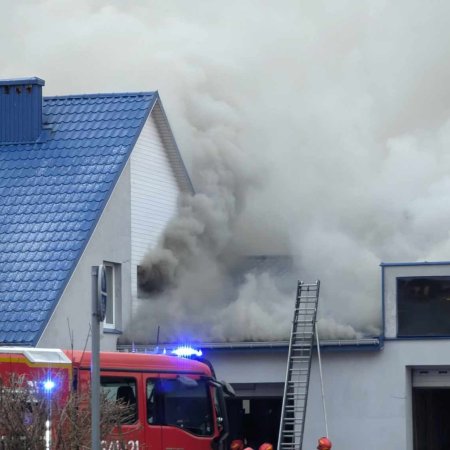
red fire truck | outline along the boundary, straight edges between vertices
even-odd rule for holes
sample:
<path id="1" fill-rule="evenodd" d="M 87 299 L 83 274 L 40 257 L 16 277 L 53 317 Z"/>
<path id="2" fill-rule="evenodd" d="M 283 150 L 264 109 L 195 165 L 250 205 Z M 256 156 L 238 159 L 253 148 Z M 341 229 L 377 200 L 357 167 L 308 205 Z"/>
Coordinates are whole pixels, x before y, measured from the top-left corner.
<path id="1" fill-rule="evenodd" d="M 122 435 L 126 436 L 125 446 L 127 450 L 149 449 L 154 450 L 196 450 L 225 449 L 228 427 L 224 397 L 224 392 L 232 393 L 230 387 L 225 383 L 216 381 L 212 367 L 205 362 L 181 357 L 160 354 L 109 352 L 102 352 L 100 356 L 100 380 L 102 392 L 110 399 L 121 400 L 131 405 L 134 416 L 121 425 Z M 38 379 L 47 391 L 61 390 L 63 394 L 71 389 L 84 391 L 90 384 L 91 353 L 87 352 L 52 349 L 8 347 L 0 347 L 0 377 L 4 378 L 13 373 L 21 375 L 34 380 Z M 102 449 L 107 450 L 123 448 L 113 435 L 102 441 Z"/>

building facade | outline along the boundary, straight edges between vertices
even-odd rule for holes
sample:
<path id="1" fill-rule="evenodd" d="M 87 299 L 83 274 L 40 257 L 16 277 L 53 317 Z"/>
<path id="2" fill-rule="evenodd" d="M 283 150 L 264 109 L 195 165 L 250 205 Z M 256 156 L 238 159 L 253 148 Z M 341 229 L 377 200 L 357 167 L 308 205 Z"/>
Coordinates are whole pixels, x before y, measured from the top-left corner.
<path id="1" fill-rule="evenodd" d="M 449 306 L 450 262 L 420 263 L 393 263 L 381 265 L 382 298 L 379 305 L 383 312 L 383 333 L 378 337 L 356 341 L 321 341 L 322 368 L 329 435 L 335 448 L 377 450 L 381 449 L 410 450 L 446 449 L 450 444 L 450 414 L 447 406 L 450 395 L 450 317 L 447 313 Z M 231 382 L 237 391 L 238 399 L 231 401 L 231 410 L 241 418 L 234 431 L 237 435 L 246 433 L 252 446 L 267 440 L 275 441 L 278 430 L 287 361 L 287 343 L 253 343 L 205 349 L 206 356 L 214 363 L 219 377 Z M 303 444 L 303 448 L 315 448 L 318 438 L 326 434 L 318 359 L 315 353 L 312 364 Z M 271 426 L 271 420 L 277 422 L 277 427 Z"/>

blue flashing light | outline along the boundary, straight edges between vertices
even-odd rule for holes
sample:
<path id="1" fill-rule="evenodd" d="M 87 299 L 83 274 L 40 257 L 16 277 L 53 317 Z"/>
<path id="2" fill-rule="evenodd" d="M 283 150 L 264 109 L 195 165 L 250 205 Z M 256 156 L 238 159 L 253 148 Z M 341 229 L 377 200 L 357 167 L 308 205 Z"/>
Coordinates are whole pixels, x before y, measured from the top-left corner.
<path id="1" fill-rule="evenodd" d="M 180 346 L 172 351 L 171 353 L 180 357 L 184 357 L 186 358 L 190 357 L 195 356 L 199 357 L 202 356 L 202 352 L 200 349 L 198 350 L 188 346 Z"/>
<path id="2" fill-rule="evenodd" d="M 43 384 L 44 390 L 48 393 L 50 393 L 56 386 L 56 384 L 53 380 L 49 379 L 48 379 L 43 382 Z"/>

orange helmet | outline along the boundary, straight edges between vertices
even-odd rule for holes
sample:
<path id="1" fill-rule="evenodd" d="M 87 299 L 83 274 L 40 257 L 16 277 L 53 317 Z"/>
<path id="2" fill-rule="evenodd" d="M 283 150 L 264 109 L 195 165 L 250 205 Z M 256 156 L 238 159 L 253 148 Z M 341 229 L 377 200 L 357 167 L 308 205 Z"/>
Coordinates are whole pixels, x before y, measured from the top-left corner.
<path id="1" fill-rule="evenodd" d="M 273 448 L 272 444 L 268 443 L 263 443 L 259 448 L 259 450 L 273 450 Z"/>
<path id="2" fill-rule="evenodd" d="M 318 445 L 317 449 L 320 450 L 330 450 L 332 447 L 332 442 L 326 437 L 321 437 L 318 441 Z"/>
<path id="3" fill-rule="evenodd" d="M 244 444 L 242 440 L 238 439 L 232 441 L 230 446 L 230 450 L 243 450 L 244 448 Z"/>

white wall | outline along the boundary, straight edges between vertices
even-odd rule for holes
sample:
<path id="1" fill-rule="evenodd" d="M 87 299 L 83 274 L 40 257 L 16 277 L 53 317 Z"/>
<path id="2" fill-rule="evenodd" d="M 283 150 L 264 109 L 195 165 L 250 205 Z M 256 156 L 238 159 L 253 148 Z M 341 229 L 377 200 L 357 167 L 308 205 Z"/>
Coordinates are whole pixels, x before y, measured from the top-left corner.
<path id="1" fill-rule="evenodd" d="M 287 350 L 278 349 L 272 351 L 256 350 L 216 350 L 204 351 L 206 359 L 210 360 L 214 367 L 218 379 L 223 379 L 230 383 L 271 383 L 284 382 L 286 374 L 286 366 Z"/>
<path id="2" fill-rule="evenodd" d="M 131 242 L 130 203 L 130 172 L 128 164 L 120 177 L 91 238 L 45 330 L 38 343 L 37 347 L 71 348 L 69 329 L 69 324 L 74 333 L 74 349 L 81 349 L 85 347 L 91 319 L 91 267 L 100 264 L 104 261 L 120 263 L 122 274 L 122 325 L 125 326 L 130 319 L 131 292 L 130 277 Z M 102 333 L 101 340 L 101 350 L 115 350 L 118 334 Z M 90 340 L 88 340 L 88 350 L 90 347 Z"/>
<path id="3" fill-rule="evenodd" d="M 322 352 L 322 362 L 329 433 L 336 449 L 355 450 L 412 450 L 412 398 L 411 375 L 413 367 L 450 367 L 450 344 L 448 340 L 395 340 L 385 342 L 385 348 L 380 351 L 358 351 Z M 214 365 L 219 379 L 224 379 L 233 383 L 262 382 L 284 382 L 286 367 L 287 349 L 283 351 L 255 351 L 251 353 L 235 350 L 230 352 L 210 350 L 205 355 Z M 316 356 L 312 365 L 304 440 L 304 449 L 314 449 L 320 436 L 325 435 L 324 417 L 322 407 L 319 370 Z"/>

